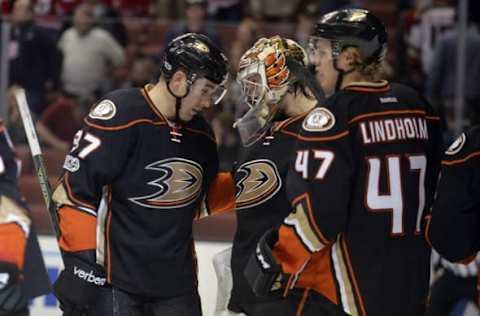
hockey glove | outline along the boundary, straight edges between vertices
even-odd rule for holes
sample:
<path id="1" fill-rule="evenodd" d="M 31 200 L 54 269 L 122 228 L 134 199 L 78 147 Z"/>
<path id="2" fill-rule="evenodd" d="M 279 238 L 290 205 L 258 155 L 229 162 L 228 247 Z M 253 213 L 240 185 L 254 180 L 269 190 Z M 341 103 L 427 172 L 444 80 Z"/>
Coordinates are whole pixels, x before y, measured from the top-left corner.
<path id="1" fill-rule="evenodd" d="M 6 262 L 0 262 L 0 316 L 11 315 L 21 311 L 26 310 L 27 306 L 27 300 L 23 292 L 21 285 L 19 281 L 19 272 L 17 267 L 15 264 Z"/>
<path id="2" fill-rule="evenodd" d="M 65 268 L 60 274 L 53 287 L 55 295 L 59 301 L 61 310 L 64 312 L 63 316 L 82 316 L 85 312 L 91 308 L 95 301 L 98 289 L 106 284 L 106 280 L 104 271 L 100 266 L 82 260 L 76 257 L 69 255 L 65 255 Z"/>
<path id="3" fill-rule="evenodd" d="M 244 274 L 246 279 L 253 291 L 258 296 L 265 296 L 270 295 L 284 287 L 290 275 L 283 273 L 281 266 L 276 260 L 272 252 L 272 248 L 278 240 L 278 230 L 269 230 L 262 236 L 257 244 L 256 251 L 250 258 L 245 268 Z"/>

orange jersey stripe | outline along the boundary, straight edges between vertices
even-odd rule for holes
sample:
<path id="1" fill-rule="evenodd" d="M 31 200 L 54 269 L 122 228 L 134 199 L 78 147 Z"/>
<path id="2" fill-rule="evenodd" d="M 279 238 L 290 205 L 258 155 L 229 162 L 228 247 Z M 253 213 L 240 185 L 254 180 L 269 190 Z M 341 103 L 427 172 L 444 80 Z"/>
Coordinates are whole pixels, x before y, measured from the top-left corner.
<path id="1" fill-rule="evenodd" d="M 461 164 L 464 163 L 470 159 L 476 157 L 480 155 L 480 151 L 476 151 L 466 156 L 465 158 L 457 160 L 450 161 L 442 160 L 441 164 L 444 165 L 450 166 L 451 165 Z"/>
<path id="2" fill-rule="evenodd" d="M 85 119 L 84 121 L 88 126 L 93 127 L 100 130 L 109 131 L 116 131 L 128 128 L 137 124 L 145 123 L 159 126 L 162 125 L 166 125 L 166 123 L 164 122 L 155 121 L 147 119 L 140 119 L 128 122 L 127 124 L 120 125 L 111 127 L 101 126 L 90 122 Z"/>
<path id="3" fill-rule="evenodd" d="M 312 137 L 304 136 L 291 132 L 285 130 L 281 130 L 280 132 L 297 138 L 298 140 L 307 141 L 329 141 L 339 139 L 344 137 L 348 135 L 350 131 L 345 131 L 331 136 L 317 137 Z"/>
<path id="4" fill-rule="evenodd" d="M 12 223 L 7 223 L 3 224 L 0 224 L 0 261 L 4 261 L 14 263 L 21 270 L 24 264 L 25 250 L 27 238 L 24 232 L 18 224 Z"/>
<path id="5" fill-rule="evenodd" d="M 425 234 L 425 238 L 428 244 L 432 249 L 433 247 L 433 246 L 429 236 L 429 233 L 431 222 L 432 217 L 431 214 L 425 216 L 426 222 Z"/>
<path id="6" fill-rule="evenodd" d="M 388 111 L 369 113 L 359 115 L 351 119 L 348 123 L 351 124 L 355 122 L 366 118 L 379 116 L 396 115 L 403 115 L 410 114 L 421 115 L 425 115 L 426 113 L 425 111 L 421 110 L 391 110 L 393 111 Z"/>
<path id="7" fill-rule="evenodd" d="M 303 312 L 303 310 L 309 294 L 309 289 L 306 289 L 303 294 L 295 315 L 296 316 L 301 316 Z"/>
<path id="8" fill-rule="evenodd" d="M 59 217 L 61 236 L 59 243 L 61 249 L 70 252 L 96 249 L 96 217 L 68 206 L 64 206 L 59 209 Z"/>

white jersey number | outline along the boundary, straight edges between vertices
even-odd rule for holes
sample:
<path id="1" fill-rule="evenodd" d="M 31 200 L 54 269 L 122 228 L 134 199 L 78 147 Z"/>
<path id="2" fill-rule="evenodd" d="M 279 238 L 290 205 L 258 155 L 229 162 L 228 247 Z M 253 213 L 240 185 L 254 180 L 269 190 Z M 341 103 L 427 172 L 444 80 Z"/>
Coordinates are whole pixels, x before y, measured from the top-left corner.
<path id="1" fill-rule="evenodd" d="M 366 204 L 371 211 L 378 212 L 392 212 L 392 224 L 391 235 L 404 235 L 404 204 L 402 183 L 401 156 L 391 156 L 386 159 L 387 175 L 388 179 L 387 181 L 389 192 L 382 194 L 380 191 L 381 159 L 375 157 L 366 159 L 368 166 Z M 427 161 L 425 155 L 407 155 L 410 168 L 409 172 L 414 172 L 418 173 L 419 179 L 418 187 L 419 191 L 418 194 L 419 198 L 417 212 L 415 233 L 419 235 L 423 211 L 425 204 L 425 186 L 424 186 Z"/>
<path id="2" fill-rule="evenodd" d="M 88 144 L 78 153 L 78 157 L 84 159 L 101 145 L 101 140 L 97 137 L 89 133 L 85 133 L 81 130 L 79 130 L 74 137 L 73 144 L 72 148 L 70 152 L 72 152 L 79 148 L 81 139 L 85 140 Z"/>

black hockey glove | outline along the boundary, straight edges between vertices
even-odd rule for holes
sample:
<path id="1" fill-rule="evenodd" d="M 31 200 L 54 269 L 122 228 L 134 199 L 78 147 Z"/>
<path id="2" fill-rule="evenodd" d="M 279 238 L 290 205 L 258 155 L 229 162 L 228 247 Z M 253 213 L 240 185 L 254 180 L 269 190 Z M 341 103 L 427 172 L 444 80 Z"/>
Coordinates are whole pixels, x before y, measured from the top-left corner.
<path id="1" fill-rule="evenodd" d="M 23 292 L 21 284 L 19 281 L 19 272 L 17 267 L 15 264 L 6 262 L 0 262 L 0 316 L 11 315 L 23 311 L 27 309 L 27 300 Z"/>
<path id="2" fill-rule="evenodd" d="M 276 260 L 273 255 L 272 250 L 273 247 L 278 240 L 278 231 L 276 229 L 268 231 L 262 236 L 257 244 L 256 251 L 251 256 L 245 268 L 244 273 L 246 279 L 253 291 L 258 296 L 265 296 L 275 294 L 281 294 L 279 290 L 283 289 L 288 281 L 289 275 L 284 273 L 283 272 L 280 264 Z"/>
<path id="3" fill-rule="evenodd" d="M 95 301 L 98 289 L 106 284 L 106 278 L 102 267 L 95 264 L 89 263 L 71 255 L 65 255 L 65 268 L 60 274 L 53 286 L 54 293 L 60 303 L 60 307 L 64 316 L 82 316 L 91 308 Z"/>

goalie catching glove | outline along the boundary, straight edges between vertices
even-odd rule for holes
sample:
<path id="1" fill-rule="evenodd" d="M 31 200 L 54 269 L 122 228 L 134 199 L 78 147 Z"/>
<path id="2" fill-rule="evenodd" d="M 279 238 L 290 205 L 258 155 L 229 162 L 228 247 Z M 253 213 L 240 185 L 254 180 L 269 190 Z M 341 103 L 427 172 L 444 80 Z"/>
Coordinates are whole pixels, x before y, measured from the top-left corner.
<path id="1" fill-rule="evenodd" d="M 289 277 L 289 274 L 284 273 L 281 266 L 274 257 L 272 250 L 273 247 L 278 240 L 278 231 L 275 229 L 266 232 L 260 239 L 257 244 L 256 250 L 250 258 L 245 268 L 244 274 L 246 279 L 253 291 L 258 296 L 265 296 L 273 294 L 280 294 L 279 290 L 283 289 L 288 281 Z"/>

